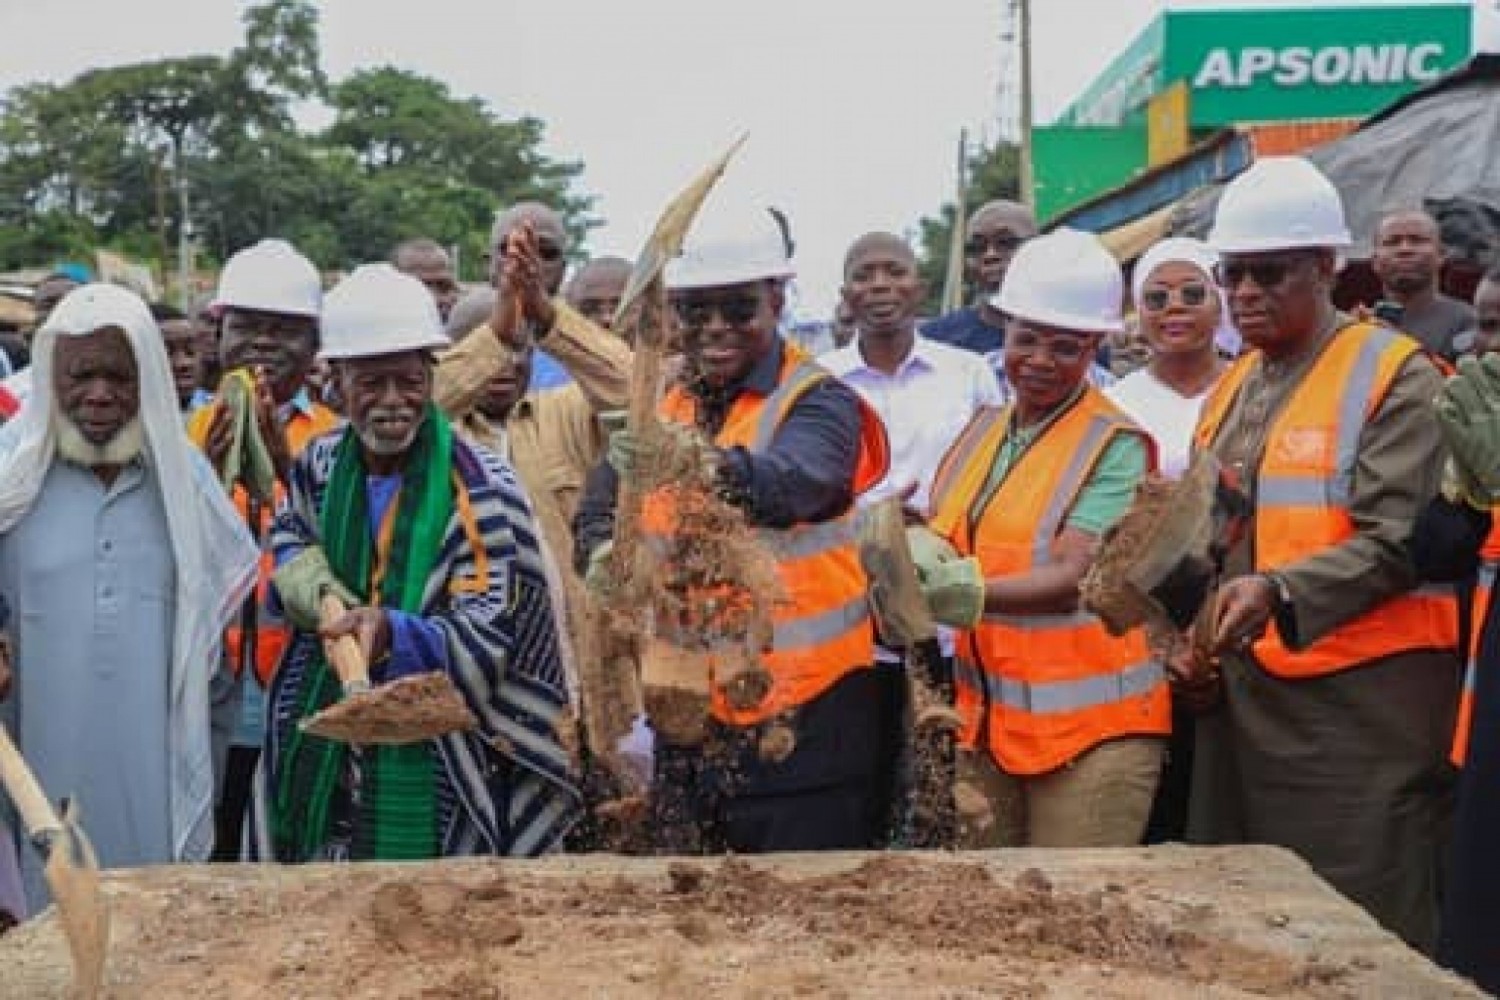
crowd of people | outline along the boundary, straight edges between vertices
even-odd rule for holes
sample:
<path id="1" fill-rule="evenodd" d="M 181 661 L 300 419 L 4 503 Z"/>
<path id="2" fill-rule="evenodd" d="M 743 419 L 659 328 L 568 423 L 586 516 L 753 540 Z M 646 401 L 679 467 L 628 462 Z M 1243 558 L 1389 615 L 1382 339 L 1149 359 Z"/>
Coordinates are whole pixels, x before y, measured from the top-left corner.
<path id="1" fill-rule="evenodd" d="M 413 238 L 325 289 L 316 268 L 292 245 L 271 237 L 231 257 L 201 315 L 185 316 L 108 285 L 49 281 L 0 438 L 0 715 L 48 790 L 74 796 L 105 866 L 222 860 L 377 860 L 601 849 L 600 801 L 635 792 L 649 805 L 632 848 L 671 853 L 900 848 L 910 771 L 907 651 L 885 637 L 858 542 L 858 514 L 892 499 L 904 507 L 910 549 L 958 716 L 952 847 L 1109 847 L 1168 840 L 1282 845 L 1411 945 L 1500 990 L 1500 785 L 1500 629 L 1489 598 L 1500 554 L 1489 520 L 1500 476 L 1500 271 L 1480 282 L 1472 306 L 1441 294 L 1442 239 L 1432 217 L 1406 206 L 1384 218 L 1372 241 L 1382 301 L 1347 313 L 1333 303 L 1350 236 L 1337 192 L 1307 160 L 1268 157 L 1227 186 L 1207 240 L 1165 238 L 1125 271 L 1094 235 L 1063 229 L 1043 234 L 1024 205 L 994 201 L 968 218 L 964 251 L 973 304 L 923 323 L 918 262 L 905 239 L 875 231 L 852 242 L 844 259 L 837 348 L 816 357 L 780 331 L 794 265 L 784 217 L 713 193 L 664 276 L 676 351 L 658 406 L 666 435 L 626 427 L 633 347 L 615 319 L 632 265 L 600 257 L 566 274 L 572 248 L 559 215 L 539 203 L 515 204 L 495 220 L 489 285 L 465 292 L 438 243 Z M 629 769 L 604 772 L 580 748 L 592 615 L 607 593 L 620 487 L 667 447 L 693 453 L 772 554 L 783 594 L 759 655 L 769 680 L 752 705 L 715 694 L 701 741 L 654 737 L 644 716 L 618 748 Z M 1147 477 L 1179 478 L 1208 454 L 1238 483 L 1247 523 L 1223 551 L 1212 601 L 1190 634 L 1111 633 L 1080 601 L 1080 584 Z M 298 724 L 341 696 L 325 643 L 356 639 L 377 685 L 432 671 L 448 675 L 478 720 L 474 729 L 407 746 L 354 747 L 308 734 Z M 23 916 L 46 899 L 39 868 L 0 806 L 0 910 Z M 641 531 L 671 537 L 682 496 L 664 482 L 644 494 Z M 782 753 L 763 752 L 775 730 L 792 734 Z M 330 621 L 322 605 L 332 593 L 347 609 Z"/>

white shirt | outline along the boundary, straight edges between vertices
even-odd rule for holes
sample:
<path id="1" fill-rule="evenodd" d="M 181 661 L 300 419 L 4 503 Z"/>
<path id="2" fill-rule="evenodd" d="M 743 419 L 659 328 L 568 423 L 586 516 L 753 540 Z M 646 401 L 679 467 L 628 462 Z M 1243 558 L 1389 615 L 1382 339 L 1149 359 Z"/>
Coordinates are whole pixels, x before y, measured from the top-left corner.
<path id="1" fill-rule="evenodd" d="M 857 391 L 881 417 L 889 436 L 891 459 L 887 477 L 862 496 L 860 503 L 871 503 L 901 491 L 914 482 L 918 488 L 907 505 L 926 511 L 933 478 L 944 454 L 981 406 L 999 406 L 1002 398 L 996 378 L 980 355 L 917 336 L 910 352 L 892 375 L 867 364 L 857 339 L 845 347 L 821 355 L 818 362 Z"/>
<path id="2" fill-rule="evenodd" d="M 1213 385 L 1198 395 L 1187 398 L 1160 381 L 1145 367 L 1126 376 L 1113 386 L 1105 389 L 1105 395 L 1138 424 L 1153 438 L 1157 446 L 1161 472 L 1172 479 L 1180 478 L 1189 463 L 1193 432 L 1202 407 Z"/>

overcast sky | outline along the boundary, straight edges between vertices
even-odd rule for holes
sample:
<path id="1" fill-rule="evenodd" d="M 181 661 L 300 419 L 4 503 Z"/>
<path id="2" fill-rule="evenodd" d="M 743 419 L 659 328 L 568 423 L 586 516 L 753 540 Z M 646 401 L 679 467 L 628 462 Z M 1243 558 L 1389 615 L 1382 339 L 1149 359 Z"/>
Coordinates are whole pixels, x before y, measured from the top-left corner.
<path id="1" fill-rule="evenodd" d="M 873 228 L 915 235 L 917 220 L 951 196 L 956 142 L 961 129 L 991 140 L 997 130 L 1006 0 L 928 0 L 916 4 L 857 0 L 597 0 L 586 2 L 489 0 L 324 0 L 322 30 L 323 66 L 335 80 L 362 66 L 391 64 L 440 78 L 459 93 L 482 96 L 506 116 L 529 113 L 547 122 L 547 153 L 586 164 L 580 187 L 597 196 L 596 211 L 606 222 L 590 239 L 592 250 L 633 254 L 666 197 L 743 130 L 751 141 L 731 171 L 734 192 L 783 206 L 792 217 L 805 305 L 822 311 L 836 296 L 842 252 L 853 238 Z M 241 3 L 225 0 L 77 0 L 46 6 L 39 0 L 0 0 L 0 36 L 12 40 L 0 65 L 0 87 L 35 79 L 63 80 L 87 68 L 197 52 L 225 52 L 239 40 Z M 1034 0 L 1035 102 L 1039 122 L 1057 113 L 1164 4 L 1162 0 Z M 1247 5 L 1297 5 L 1305 0 L 1248 0 Z"/>

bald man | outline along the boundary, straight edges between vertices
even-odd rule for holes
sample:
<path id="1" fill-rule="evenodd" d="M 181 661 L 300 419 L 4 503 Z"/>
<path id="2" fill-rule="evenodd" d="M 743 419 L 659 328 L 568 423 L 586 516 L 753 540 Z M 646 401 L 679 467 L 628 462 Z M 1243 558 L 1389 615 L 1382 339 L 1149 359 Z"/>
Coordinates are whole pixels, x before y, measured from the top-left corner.
<path id="1" fill-rule="evenodd" d="M 972 304 L 938 318 L 925 325 L 922 332 L 926 338 L 985 355 L 998 350 L 1004 341 L 1004 317 L 989 301 L 998 292 L 1012 258 L 1022 243 L 1038 234 L 1035 216 L 1026 206 L 1010 200 L 994 200 L 979 207 L 968 219 L 964 249 L 964 271 L 972 296 Z"/>
<path id="2" fill-rule="evenodd" d="M 505 264 L 505 242 L 512 232 L 524 223 L 534 232 L 540 285 L 546 296 L 527 296 L 523 302 L 523 319 L 530 328 L 533 339 L 551 328 L 555 321 L 555 310 L 567 266 L 567 232 L 562 216 L 548 205 L 534 201 L 522 201 L 498 213 L 491 231 L 490 246 L 490 283 L 498 289 Z M 530 387 L 534 389 L 554 388 L 568 383 L 572 379 L 566 369 L 543 348 L 534 352 Z"/>
<path id="3" fill-rule="evenodd" d="M 1439 292 L 1439 281 L 1443 259 L 1443 246 L 1438 222 L 1426 212 L 1418 209 L 1398 211 L 1384 216 L 1377 229 L 1371 267 L 1382 284 L 1384 299 L 1401 307 L 1400 315 L 1391 324 L 1415 337 L 1430 351 L 1453 360 L 1459 352 L 1455 342 L 1458 336 L 1474 328 L 1474 312 L 1470 305 Z"/>
<path id="4" fill-rule="evenodd" d="M 612 330 L 614 318 L 633 267 L 630 261 L 618 256 L 603 256 L 592 259 L 579 269 L 567 285 L 564 297 L 578 312 L 598 325 Z"/>
<path id="5" fill-rule="evenodd" d="M 391 252 L 390 263 L 397 269 L 418 279 L 428 290 L 437 305 L 441 317 L 446 322 L 460 292 L 450 257 L 446 249 L 430 238 L 418 237 L 402 241 Z"/>

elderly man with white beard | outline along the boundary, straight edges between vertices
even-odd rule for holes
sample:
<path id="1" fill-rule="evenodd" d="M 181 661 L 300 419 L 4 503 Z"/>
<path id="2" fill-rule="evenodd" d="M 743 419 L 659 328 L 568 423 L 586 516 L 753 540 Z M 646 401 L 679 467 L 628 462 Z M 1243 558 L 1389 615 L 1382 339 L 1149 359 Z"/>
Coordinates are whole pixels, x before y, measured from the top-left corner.
<path id="1" fill-rule="evenodd" d="M 212 846 L 215 772 L 235 707 L 220 674 L 220 634 L 254 580 L 256 549 L 208 466 L 184 434 L 163 340 L 144 301 L 122 288 L 96 283 L 68 293 L 35 338 L 33 391 L 19 415 L 0 432 L 0 611 L 14 654 L 10 683 L 0 685 L 0 715 L 47 791 L 76 798 L 102 865 L 112 868 L 207 859 Z M 27 901 L 34 911 L 45 901 L 44 884 L 33 851 L 21 854 Z M 0 853 L 17 847 L 15 819 L 0 812 Z"/>

